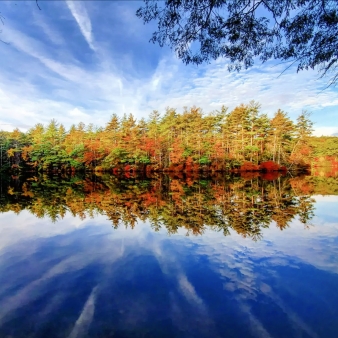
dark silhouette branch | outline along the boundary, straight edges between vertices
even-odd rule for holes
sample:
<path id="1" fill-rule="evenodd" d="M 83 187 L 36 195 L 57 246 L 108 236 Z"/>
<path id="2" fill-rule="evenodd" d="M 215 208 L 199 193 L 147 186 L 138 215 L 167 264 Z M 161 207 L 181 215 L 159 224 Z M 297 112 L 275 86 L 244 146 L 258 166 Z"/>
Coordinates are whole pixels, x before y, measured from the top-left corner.
<path id="1" fill-rule="evenodd" d="M 282 0 L 269 1 L 265 0 L 234 0 L 230 1 L 214 0 L 183 0 L 167 1 L 161 4 L 154 0 L 144 0 L 145 5 L 137 10 L 136 15 L 146 23 L 156 20 L 158 29 L 153 34 L 151 41 L 161 46 L 168 45 L 173 49 L 184 63 L 203 64 L 222 57 L 230 60 L 229 70 L 239 70 L 253 65 L 255 57 L 259 56 L 262 62 L 274 59 L 283 62 L 290 62 L 297 65 L 297 71 L 317 68 L 325 75 L 327 70 L 337 70 L 338 60 L 338 1 L 324 0 L 304 0 L 300 1 Z M 336 83 L 338 77 L 334 75 L 332 84 Z M 192 44 L 193 48 L 186 48 Z"/>

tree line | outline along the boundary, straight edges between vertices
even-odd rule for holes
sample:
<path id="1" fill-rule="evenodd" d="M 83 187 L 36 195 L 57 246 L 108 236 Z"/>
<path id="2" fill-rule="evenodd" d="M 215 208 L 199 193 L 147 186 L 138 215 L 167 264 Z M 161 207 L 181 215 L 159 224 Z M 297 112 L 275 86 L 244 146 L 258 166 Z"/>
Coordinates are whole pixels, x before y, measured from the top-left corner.
<path id="1" fill-rule="evenodd" d="M 257 164 L 267 161 L 273 161 L 281 165 L 292 167 L 308 162 L 311 155 L 311 147 L 310 142 L 312 130 L 312 123 L 308 112 L 302 112 L 294 123 L 287 113 L 279 109 L 272 117 L 260 112 L 260 105 L 253 101 L 247 104 L 242 104 L 230 111 L 226 108 L 206 114 L 198 107 L 185 108 L 181 114 L 172 108 L 167 108 L 162 116 L 157 110 L 150 113 L 147 119 L 137 119 L 131 114 L 119 117 L 114 113 L 104 127 L 97 127 L 92 124 L 86 125 L 82 122 L 67 129 L 53 119 L 46 127 L 39 123 L 25 133 L 17 129 L 11 132 L 0 131 L 0 163 L 2 169 L 15 168 L 31 168 L 39 170 L 111 170 L 122 167 L 130 169 L 150 166 L 152 170 L 172 169 L 188 171 L 205 167 L 217 171 L 223 171 L 238 167 L 247 161 Z"/>

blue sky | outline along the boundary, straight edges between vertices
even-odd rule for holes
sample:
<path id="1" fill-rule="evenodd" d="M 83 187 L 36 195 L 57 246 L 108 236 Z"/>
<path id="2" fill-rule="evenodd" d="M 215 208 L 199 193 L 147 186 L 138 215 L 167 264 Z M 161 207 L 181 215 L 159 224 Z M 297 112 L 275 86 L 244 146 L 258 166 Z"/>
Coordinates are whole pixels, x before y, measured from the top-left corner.
<path id="1" fill-rule="evenodd" d="M 280 75 L 286 66 L 272 62 L 264 64 L 256 63 L 252 69 L 230 74 L 227 70 L 227 60 L 221 59 L 204 66 L 184 65 L 169 48 L 162 48 L 149 42 L 152 33 L 156 28 L 155 24 L 144 25 L 134 14 L 143 3 L 139 1 L 40 1 L 41 12 L 33 1 L 1 1 L 0 10 L 5 19 L 0 38 L 9 44 L 0 44 L 0 55 L 2 62 L 0 77 L 0 129 L 11 130 L 18 126 L 23 132 L 38 123 L 47 123 L 53 118 L 68 127 L 73 123 L 83 122 L 103 126 L 114 112 L 119 115 L 133 113 L 137 118 L 146 117 L 154 108 L 162 112 L 169 106 L 181 111 L 184 106 L 201 106 L 205 112 L 220 109 L 223 104 L 231 109 L 240 104 L 254 100 L 261 103 L 263 111 L 272 116 L 278 108 L 287 112 L 294 120 L 302 110 L 310 111 L 315 125 L 315 135 L 330 135 L 338 132 L 338 88 L 332 86 L 324 90 L 329 78 L 320 79 L 317 71 L 304 71 L 297 74 L 293 68 Z"/>

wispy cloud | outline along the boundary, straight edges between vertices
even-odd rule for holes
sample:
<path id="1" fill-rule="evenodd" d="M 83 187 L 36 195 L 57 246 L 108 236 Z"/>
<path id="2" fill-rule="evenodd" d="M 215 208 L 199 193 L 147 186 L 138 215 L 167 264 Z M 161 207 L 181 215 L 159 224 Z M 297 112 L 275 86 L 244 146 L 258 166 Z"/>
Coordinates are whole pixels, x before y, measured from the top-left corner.
<path id="1" fill-rule="evenodd" d="M 282 65 L 276 66 L 272 63 L 257 66 L 239 73 L 228 73 L 226 60 L 220 60 L 200 67 L 186 66 L 170 52 L 157 53 L 160 48 L 148 43 L 149 35 L 149 27 L 141 25 L 134 15 L 131 3 L 96 2 L 94 6 L 106 6 L 99 13 L 90 5 L 75 1 L 66 1 L 67 6 L 50 2 L 43 3 L 51 14 L 57 11 L 58 17 L 41 18 L 35 14 L 33 24 L 7 22 L 3 34 L 3 39 L 11 43 L 1 48 L 0 53 L 4 63 L 0 78 L 0 127 L 9 129 L 11 125 L 26 129 L 38 122 L 45 123 L 54 118 L 67 127 L 81 120 L 86 123 L 104 124 L 113 112 L 118 114 L 133 113 L 137 118 L 146 117 L 154 108 L 162 112 L 169 106 L 181 111 L 184 106 L 200 106 L 205 112 L 220 109 L 223 104 L 231 109 L 239 104 L 254 100 L 261 103 L 262 111 L 272 116 L 279 107 L 289 113 L 294 120 L 303 109 L 313 112 L 312 116 L 317 134 L 330 134 L 338 132 L 338 122 L 335 111 L 338 104 L 338 91 L 333 86 L 323 91 L 325 80 L 317 80 L 318 74 L 314 71 L 306 71 L 298 73 L 292 68 L 279 77 L 283 69 Z M 98 38 L 94 39 L 92 26 L 99 31 Z M 83 42 L 83 37 L 95 54 L 88 53 L 89 49 Z M 51 25 L 45 23 L 54 18 Z M 78 26 L 82 34 L 78 34 Z"/>
<path id="2" fill-rule="evenodd" d="M 60 46 L 65 44 L 65 40 L 64 39 L 58 31 L 52 25 L 50 21 L 47 22 L 47 21 L 44 15 L 41 15 L 41 12 L 37 13 L 33 12 L 34 23 L 45 35 L 51 42 L 55 44 Z"/>
<path id="3" fill-rule="evenodd" d="M 90 19 L 86 9 L 83 3 L 76 1 L 66 1 L 68 7 L 71 13 L 75 19 L 83 35 L 91 49 L 95 51 L 95 48 L 93 43 L 92 28 L 91 20 Z"/>
<path id="4" fill-rule="evenodd" d="M 93 319 L 95 308 L 96 293 L 97 287 L 95 287 L 92 291 L 87 300 L 82 310 L 80 315 L 75 324 L 69 336 L 69 338 L 73 338 L 82 337 L 86 335 L 89 327 Z"/>

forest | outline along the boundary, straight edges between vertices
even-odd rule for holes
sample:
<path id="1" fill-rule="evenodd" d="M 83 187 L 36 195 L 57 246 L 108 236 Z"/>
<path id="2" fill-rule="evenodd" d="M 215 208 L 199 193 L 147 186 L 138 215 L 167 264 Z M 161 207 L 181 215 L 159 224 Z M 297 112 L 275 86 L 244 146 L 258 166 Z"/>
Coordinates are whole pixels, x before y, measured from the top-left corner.
<path id="1" fill-rule="evenodd" d="M 107 171 L 111 172 L 128 171 L 169 171 L 184 172 L 205 170 L 210 172 L 238 170 L 244 171 L 267 170 L 290 170 L 307 168 L 313 164 L 319 165 L 327 161 L 336 162 L 335 155 L 338 149 L 337 137 L 331 137 L 329 148 L 325 139 L 323 143 L 312 135 L 312 123 L 309 113 L 303 111 L 295 122 L 290 119 L 287 113 L 279 109 L 272 117 L 260 112 L 260 103 L 252 101 L 247 104 L 242 104 L 230 111 L 225 106 L 219 111 L 204 113 L 200 107 L 185 108 L 181 114 L 172 108 L 167 108 L 163 115 L 153 110 L 146 119 L 137 120 L 132 114 L 125 114 L 120 118 L 114 113 L 104 127 L 81 123 L 71 126 L 68 131 L 64 126 L 53 119 L 48 125 L 37 124 L 25 133 L 17 129 L 11 132 L 0 131 L 0 162 L 2 171 L 15 170 L 58 172 L 81 171 Z"/>

